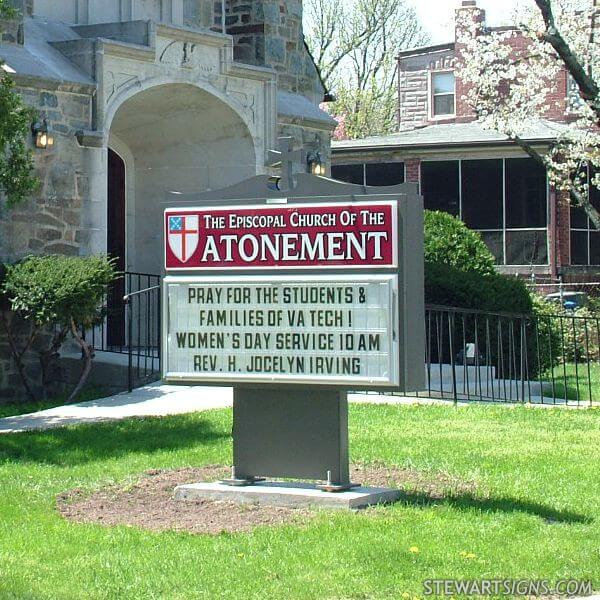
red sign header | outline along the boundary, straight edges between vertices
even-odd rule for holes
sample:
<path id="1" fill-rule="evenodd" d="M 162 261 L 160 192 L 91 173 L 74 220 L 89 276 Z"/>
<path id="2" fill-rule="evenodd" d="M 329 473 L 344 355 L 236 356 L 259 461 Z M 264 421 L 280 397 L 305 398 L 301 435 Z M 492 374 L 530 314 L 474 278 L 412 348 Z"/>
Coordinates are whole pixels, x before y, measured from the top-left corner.
<path id="1" fill-rule="evenodd" d="M 304 268 L 376 268 L 397 266 L 397 216 L 395 202 L 361 202 L 357 203 L 300 204 L 234 207 L 170 209 L 165 210 L 165 270 L 243 269 Z"/>

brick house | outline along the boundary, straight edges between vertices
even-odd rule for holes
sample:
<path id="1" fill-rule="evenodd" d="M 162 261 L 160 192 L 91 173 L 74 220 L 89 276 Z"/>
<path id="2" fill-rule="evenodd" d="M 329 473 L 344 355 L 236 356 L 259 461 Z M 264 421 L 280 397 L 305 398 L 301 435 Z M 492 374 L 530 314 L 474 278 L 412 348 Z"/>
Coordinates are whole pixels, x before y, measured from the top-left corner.
<path id="1" fill-rule="evenodd" d="M 332 176 L 342 180 L 370 185 L 388 185 L 406 181 L 419 183 L 427 208 L 447 211 L 462 218 L 469 227 L 478 231 L 494 255 L 501 271 L 526 276 L 535 275 L 545 278 L 585 281 L 597 279 L 600 274 L 600 235 L 580 210 L 569 208 L 568 199 L 549 186 L 545 170 L 506 137 L 484 129 L 475 121 L 473 112 L 463 99 L 467 89 L 458 69 L 461 47 L 456 34 L 455 42 L 404 51 L 398 57 L 398 132 L 388 135 L 356 140 L 333 142 Z M 568 118 L 568 109 L 571 99 L 569 78 L 565 70 L 547 95 L 552 107 L 540 122 L 532 123 L 524 138 L 542 153 L 546 151 Z M 485 27 L 485 12 L 477 6 L 475 0 L 464 0 L 456 15 L 476 21 L 481 32 Z M 527 46 L 527 39 L 512 27 L 501 27 L 493 31 L 516 31 L 508 41 L 517 52 Z M 592 189 L 592 201 L 600 208 L 600 194 Z"/>

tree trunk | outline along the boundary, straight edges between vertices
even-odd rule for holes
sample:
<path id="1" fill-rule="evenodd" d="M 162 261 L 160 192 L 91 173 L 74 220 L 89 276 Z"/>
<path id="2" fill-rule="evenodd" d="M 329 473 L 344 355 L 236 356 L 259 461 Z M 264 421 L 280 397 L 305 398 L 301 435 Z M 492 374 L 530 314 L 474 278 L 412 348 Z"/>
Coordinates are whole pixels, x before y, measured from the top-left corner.
<path id="1" fill-rule="evenodd" d="M 71 393 L 68 399 L 68 402 L 73 402 L 81 391 L 90 373 L 92 364 L 92 352 L 90 346 L 79 334 L 76 324 L 72 318 L 71 320 L 71 332 L 74 338 L 81 348 L 84 355 L 84 366 L 81 373 L 79 381 Z"/>
<path id="2" fill-rule="evenodd" d="M 12 355 L 15 361 L 19 375 L 28 396 L 33 402 L 37 402 L 38 400 L 28 381 L 25 371 L 25 366 L 23 362 L 23 357 L 31 345 L 37 332 L 37 328 L 34 328 L 24 348 L 20 351 L 18 350 L 16 342 L 12 334 L 12 331 L 7 319 L 5 312 L 2 312 L 2 323 L 7 336 Z"/>
<path id="3" fill-rule="evenodd" d="M 49 382 L 49 368 L 53 358 L 55 357 L 59 349 L 63 344 L 69 329 L 67 325 L 54 335 L 51 346 L 45 351 L 40 353 L 39 357 L 42 375 L 42 389 L 43 399 L 47 400 L 47 389 Z"/>

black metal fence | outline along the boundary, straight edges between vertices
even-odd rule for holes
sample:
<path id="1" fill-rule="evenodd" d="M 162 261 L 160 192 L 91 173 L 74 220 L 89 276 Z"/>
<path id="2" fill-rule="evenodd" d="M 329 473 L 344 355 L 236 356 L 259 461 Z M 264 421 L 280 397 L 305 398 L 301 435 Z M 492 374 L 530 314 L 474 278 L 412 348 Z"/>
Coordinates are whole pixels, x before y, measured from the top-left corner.
<path id="1" fill-rule="evenodd" d="M 99 324 L 85 332 L 85 336 L 96 352 L 107 352 L 123 356 L 123 365 L 128 367 L 128 386 L 130 391 L 136 384 L 158 379 L 160 375 L 161 306 L 160 287 L 160 276 L 152 274 L 125 272 L 111 286 L 103 304 L 103 317 Z"/>
<path id="2" fill-rule="evenodd" d="M 545 404 L 590 405 L 600 402 L 600 318 L 567 313 L 536 316 L 505 313 L 496 313 L 428 305 L 426 309 L 426 391 L 420 395 L 458 400 L 480 400 L 496 402 L 520 402 Z"/>
<path id="3" fill-rule="evenodd" d="M 566 310 L 560 314 L 529 315 L 491 312 L 430 305 L 426 307 L 425 331 L 426 337 L 425 375 L 426 387 L 418 396 L 458 400 L 561 405 L 600 405 L 600 318 L 596 316 L 582 316 Z M 126 272 L 114 285 L 107 296 L 102 323 L 85 333 L 95 350 L 123 355 L 123 363 L 128 369 L 129 389 L 142 382 L 159 379 L 161 354 L 161 310 L 160 275 Z"/>

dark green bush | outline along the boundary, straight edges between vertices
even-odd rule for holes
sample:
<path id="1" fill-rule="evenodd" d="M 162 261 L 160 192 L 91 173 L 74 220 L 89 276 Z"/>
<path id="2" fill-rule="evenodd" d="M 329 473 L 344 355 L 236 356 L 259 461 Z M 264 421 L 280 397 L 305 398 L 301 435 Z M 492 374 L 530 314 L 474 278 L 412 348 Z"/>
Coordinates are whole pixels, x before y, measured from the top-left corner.
<path id="1" fill-rule="evenodd" d="M 5 281 L 7 272 L 7 268 L 5 264 L 0 263 L 0 311 L 6 310 L 10 310 L 10 304 L 6 295 L 2 292 L 3 288 L 3 285 Z"/>
<path id="2" fill-rule="evenodd" d="M 472 317 L 456 318 L 453 332 L 455 343 L 454 354 L 459 351 L 464 336 L 465 342 L 479 340 L 480 350 L 485 346 L 494 364 L 509 364 L 511 343 L 520 344 L 520 323 L 526 323 L 527 349 L 527 368 L 530 378 L 556 365 L 557 334 L 555 321 L 547 317 L 549 308 L 542 301 L 534 301 L 523 280 L 510 276 L 504 276 L 495 270 L 493 257 L 477 232 L 470 231 L 460 220 L 448 214 L 426 211 L 425 222 L 425 300 L 427 304 L 483 311 L 489 313 L 504 313 L 527 316 L 526 320 L 492 318 L 489 322 L 482 318 L 477 321 Z M 433 361 L 450 361 L 447 339 L 444 347 L 438 350 L 438 356 L 432 356 Z M 436 339 L 430 341 L 430 347 L 436 347 Z"/>
<path id="3" fill-rule="evenodd" d="M 73 320 L 78 326 L 91 324 L 97 317 L 99 305 L 107 286 L 115 277 L 114 263 L 105 256 L 73 257 L 58 255 L 30 257 L 8 268 L 3 289 L 10 302 L 12 310 L 39 326 L 49 324 L 70 325 Z"/>
<path id="4" fill-rule="evenodd" d="M 73 400 L 81 389 L 91 369 L 92 349 L 83 338 L 82 329 L 94 323 L 101 315 L 103 300 L 107 287 L 117 276 L 113 261 L 106 256 L 70 257 L 59 255 L 29 257 L 14 265 L 8 266 L 0 285 L 0 300 L 3 296 L 5 305 L 31 325 L 31 333 L 25 343 L 20 343 L 7 316 L 2 314 L 2 323 L 7 334 L 10 348 L 24 386 L 32 400 L 38 400 L 24 363 L 25 354 L 36 345 L 37 339 L 48 339 L 44 332 L 50 332 L 50 342 L 39 342 L 43 346 L 38 349 L 42 375 L 42 391 L 45 396 L 49 378 L 50 367 L 66 337 L 70 334 L 82 349 L 85 361 L 80 380 L 68 400 Z"/>
<path id="5" fill-rule="evenodd" d="M 483 241 L 479 233 L 471 230 L 459 219 L 447 213 L 436 211 L 425 211 L 425 262 L 443 264 L 461 271 L 472 271 L 482 274 L 491 275 L 495 273 L 495 259 Z"/>
<path id="6" fill-rule="evenodd" d="M 492 312 L 503 312 L 525 314 L 530 314 L 533 307 L 530 294 L 522 280 L 502 275 L 496 272 L 486 275 L 473 271 L 464 271 L 452 266 L 436 263 L 425 263 L 425 297 L 426 303 L 461 308 L 468 308 Z"/>

